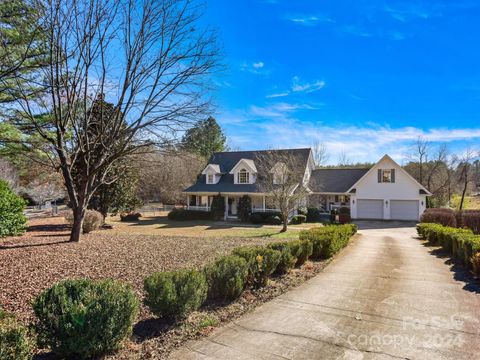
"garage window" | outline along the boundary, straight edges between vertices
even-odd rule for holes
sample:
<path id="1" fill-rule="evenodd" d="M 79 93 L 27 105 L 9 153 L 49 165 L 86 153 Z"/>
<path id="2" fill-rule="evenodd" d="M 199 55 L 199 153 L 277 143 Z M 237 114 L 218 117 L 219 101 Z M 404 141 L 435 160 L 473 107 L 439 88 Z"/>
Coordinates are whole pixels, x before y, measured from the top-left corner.
<path id="1" fill-rule="evenodd" d="M 394 183 L 395 181 L 395 169 L 379 169 L 378 172 L 378 182 L 381 183 Z"/>

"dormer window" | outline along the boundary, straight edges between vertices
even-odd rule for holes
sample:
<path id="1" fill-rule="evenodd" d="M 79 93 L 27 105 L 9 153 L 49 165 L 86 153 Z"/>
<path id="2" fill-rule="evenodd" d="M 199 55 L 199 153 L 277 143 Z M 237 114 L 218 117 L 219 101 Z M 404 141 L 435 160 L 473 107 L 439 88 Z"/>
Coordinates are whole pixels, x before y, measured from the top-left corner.
<path id="1" fill-rule="evenodd" d="M 214 180 L 215 178 L 214 174 L 207 174 L 207 184 L 214 184 Z"/>
<path id="2" fill-rule="evenodd" d="M 248 173 L 246 169 L 241 169 L 237 174 L 237 182 L 240 184 L 248 184 L 250 180 L 249 171 Z"/>

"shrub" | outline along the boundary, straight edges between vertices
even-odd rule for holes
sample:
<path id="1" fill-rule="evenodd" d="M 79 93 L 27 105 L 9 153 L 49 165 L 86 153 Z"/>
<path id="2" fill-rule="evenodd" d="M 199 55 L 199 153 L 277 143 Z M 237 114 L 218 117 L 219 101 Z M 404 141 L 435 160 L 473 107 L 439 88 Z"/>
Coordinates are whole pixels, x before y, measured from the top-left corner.
<path id="1" fill-rule="evenodd" d="M 457 219 L 454 210 L 445 208 L 430 208 L 425 210 L 421 217 L 421 223 L 435 223 L 440 224 L 445 226 L 456 227 L 457 225 Z"/>
<path id="2" fill-rule="evenodd" d="M 208 298 L 219 300 L 233 300 L 240 296 L 244 288 L 248 273 L 248 267 L 245 259 L 232 255 L 220 257 L 214 262 L 206 266 L 205 273 L 208 286 Z"/>
<path id="3" fill-rule="evenodd" d="M 99 212 L 91 209 L 86 209 L 82 230 L 84 234 L 89 233 L 100 228 L 104 223 L 104 219 L 103 215 Z M 66 213 L 65 216 L 66 221 L 71 225 L 73 224 L 74 220 L 72 211 Z"/>
<path id="4" fill-rule="evenodd" d="M 295 264 L 296 267 L 303 265 L 312 254 L 313 250 L 313 243 L 307 240 L 294 240 L 289 242 L 290 248 L 293 256 L 297 258 L 297 260 Z"/>
<path id="5" fill-rule="evenodd" d="M 251 247 L 241 247 L 233 250 L 233 255 L 241 257 L 246 260 L 248 268 L 248 282 L 257 287 L 265 286 L 268 282 L 268 278 L 276 269 L 281 257 L 281 252 L 276 250 L 259 246 L 253 246 Z"/>
<path id="6" fill-rule="evenodd" d="M 294 215 L 290 221 L 291 224 L 301 224 L 305 222 L 306 222 L 306 216 L 304 215 L 296 215 L 295 217 Z"/>
<path id="7" fill-rule="evenodd" d="M 212 198 L 211 209 L 211 218 L 214 220 L 220 220 L 224 218 L 225 212 L 225 198 L 219 194 Z"/>
<path id="8" fill-rule="evenodd" d="M 13 316 L 4 312 L 0 308 L 0 359 L 5 360 L 27 360 L 32 358 L 33 343 L 29 335 L 27 328 L 17 322 Z"/>
<path id="9" fill-rule="evenodd" d="M 302 206 L 298 208 L 297 211 L 299 215 L 304 215 L 306 217 L 308 213 L 308 208 L 303 206 Z"/>
<path id="10" fill-rule="evenodd" d="M 212 214 L 211 212 L 194 210 L 189 210 L 177 208 L 176 208 L 169 212 L 168 217 L 169 220 L 179 221 L 200 220 L 211 220 L 213 219 Z"/>
<path id="11" fill-rule="evenodd" d="M 285 274 L 289 272 L 295 265 L 297 261 L 297 259 L 293 254 L 290 247 L 290 244 L 286 242 L 279 243 L 273 243 L 268 245 L 268 248 L 279 251 L 281 255 L 277 266 L 274 273 L 281 274 Z"/>
<path id="12" fill-rule="evenodd" d="M 122 222 L 132 222 L 137 221 L 140 219 L 141 215 L 141 213 L 121 213 L 120 216 L 120 218 Z"/>
<path id="13" fill-rule="evenodd" d="M 237 211 L 239 217 L 241 221 L 246 222 L 249 220 L 249 217 L 251 213 L 252 203 L 251 198 L 247 195 L 243 195 L 239 200 Z"/>
<path id="14" fill-rule="evenodd" d="M 473 271 L 476 277 L 480 277 L 480 251 L 472 256 L 471 260 Z"/>
<path id="15" fill-rule="evenodd" d="M 81 279 L 79 280 L 64 280 L 45 291 L 35 299 L 33 307 L 37 319 L 36 328 L 40 344 L 47 345 L 56 353 L 64 357 L 85 359 L 97 356 L 117 350 L 123 339 L 130 335 L 133 323 L 138 312 L 139 302 L 130 286 L 120 282 L 111 280 L 96 281 Z"/>
<path id="16" fill-rule="evenodd" d="M 439 224 L 432 224 L 425 223 L 417 225 L 417 230 L 421 238 L 426 239 L 430 242 L 440 245 L 447 251 L 451 253 L 453 257 L 458 259 L 463 262 L 465 266 L 472 266 L 475 259 L 472 259 L 476 254 L 480 252 L 480 236 L 474 235 L 470 229 L 461 229 L 443 226 Z"/>
<path id="17" fill-rule="evenodd" d="M 312 257 L 318 259 L 323 259 L 331 257 L 341 249 L 347 245 L 351 237 L 356 233 L 357 229 L 356 225 L 352 224 L 347 224 L 345 225 L 332 225 L 305 230 L 300 233 L 300 240 L 307 240 L 311 242 L 313 247 Z"/>
<path id="18" fill-rule="evenodd" d="M 169 320 L 179 319 L 183 318 L 191 312 L 197 310 L 204 302 L 207 296 L 208 287 L 205 276 L 203 273 L 193 269 L 185 269 L 177 271 L 153 273 L 144 280 L 144 289 L 146 293 L 144 302 L 156 316 Z"/>
<path id="19" fill-rule="evenodd" d="M 0 180 L 0 238 L 8 236 L 14 236 L 21 235 L 26 230 L 26 218 L 23 213 L 26 203 L 23 199 L 12 192 L 5 181 Z"/>
<path id="20" fill-rule="evenodd" d="M 267 224 L 278 225 L 282 224 L 280 212 L 255 212 L 250 215 L 250 221 L 255 224 Z"/>
<path id="21" fill-rule="evenodd" d="M 461 221 L 461 225 L 462 227 L 466 227 L 472 230 L 474 234 L 480 234 L 480 211 L 478 210 L 467 210 L 460 213 Z"/>
<path id="22" fill-rule="evenodd" d="M 321 213 L 319 209 L 318 208 L 310 207 L 307 209 L 306 222 L 312 223 L 313 222 L 317 222 L 321 221 Z"/>

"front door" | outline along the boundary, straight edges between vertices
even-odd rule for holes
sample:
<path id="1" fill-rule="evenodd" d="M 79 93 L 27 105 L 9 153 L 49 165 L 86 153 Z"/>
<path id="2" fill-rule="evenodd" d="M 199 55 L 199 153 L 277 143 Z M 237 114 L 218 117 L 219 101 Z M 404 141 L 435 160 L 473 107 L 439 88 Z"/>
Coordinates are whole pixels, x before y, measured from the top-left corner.
<path id="1" fill-rule="evenodd" d="M 228 215 L 231 216 L 236 216 L 237 214 L 237 199 L 235 198 L 230 198 L 229 196 L 228 201 Z"/>

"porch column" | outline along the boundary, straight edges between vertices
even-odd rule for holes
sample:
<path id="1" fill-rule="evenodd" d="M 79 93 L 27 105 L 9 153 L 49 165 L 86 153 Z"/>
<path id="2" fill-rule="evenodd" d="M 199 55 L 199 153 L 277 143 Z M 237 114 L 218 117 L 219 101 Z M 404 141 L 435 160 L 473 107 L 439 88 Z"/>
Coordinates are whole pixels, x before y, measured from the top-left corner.
<path id="1" fill-rule="evenodd" d="M 225 207 L 224 220 L 227 220 L 228 214 L 228 196 L 225 196 Z"/>
<path id="2" fill-rule="evenodd" d="M 265 212 L 266 208 L 266 197 L 264 194 L 262 201 L 263 199 L 263 212 Z"/>
<path id="3" fill-rule="evenodd" d="M 187 194 L 187 209 L 190 209 L 190 195 Z"/>

